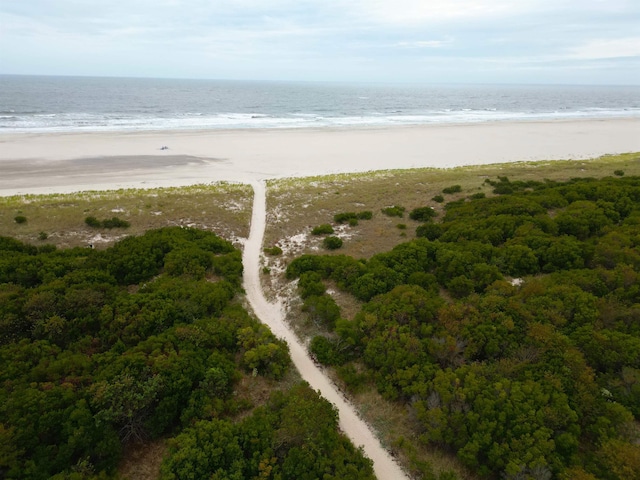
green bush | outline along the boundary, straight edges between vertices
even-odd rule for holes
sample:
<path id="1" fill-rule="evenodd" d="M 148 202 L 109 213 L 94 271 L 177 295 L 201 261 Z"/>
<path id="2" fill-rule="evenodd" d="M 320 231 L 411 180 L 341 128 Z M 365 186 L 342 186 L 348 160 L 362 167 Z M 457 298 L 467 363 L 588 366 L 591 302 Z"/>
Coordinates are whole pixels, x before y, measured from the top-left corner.
<path id="1" fill-rule="evenodd" d="M 106 219 L 102 221 L 102 227 L 105 228 L 109 229 L 116 228 L 127 228 L 131 225 L 128 221 L 120 219 L 117 217 L 113 217 L 110 219 Z"/>
<path id="2" fill-rule="evenodd" d="M 270 247 L 264 248 L 264 252 L 268 255 L 275 256 L 282 255 L 283 251 L 280 247 L 276 246 L 272 246 L 274 247 Z"/>
<path id="3" fill-rule="evenodd" d="M 486 198 L 486 194 L 483 192 L 479 192 L 474 194 L 469 197 L 472 200 L 476 200 Z"/>
<path id="4" fill-rule="evenodd" d="M 437 195 L 432 198 L 432 201 L 439 203 L 443 203 L 444 201 L 444 197 L 441 195 Z"/>
<path id="5" fill-rule="evenodd" d="M 102 221 L 93 216 L 89 216 L 85 218 L 85 224 L 93 228 L 105 228 L 109 229 L 116 228 L 127 228 L 131 225 L 128 221 L 120 219 L 117 217 L 113 217 L 110 219 L 106 219 Z"/>
<path id="6" fill-rule="evenodd" d="M 409 215 L 409 218 L 416 221 L 420 221 L 425 222 L 429 221 L 437 215 L 437 214 L 433 208 L 428 206 L 423 207 L 419 207 L 412 210 Z"/>
<path id="7" fill-rule="evenodd" d="M 372 219 L 373 215 L 372 211 L 362 211 L 357 213 L 355 212 L 344 212 L 334 215 L 334 221 L 339 224 L 348 223 L 352 226 L 358 225 L 358 220 L 368 220 Z"/>
<path id="8" fill-rule="evenodd" d="M 333 298 L 327 295 L 314 296 L 307 297 L 301 310 L 308 313 L 311 320 L 317 325 L 321 325 L 333 330 L 336 322 L 340 315 L 340 309 Z"/>
<path id="9" fill-rule="evenodd" d="M 614 173 L 614 175 L 622 177 L 623 175 L 624 177 L 625 172 L 622 170 L 615 170 Z"/>
<path id="10" fill-rule="evenodd" d="M 343 244 L 343 240 L 338 237 L 334 236 L 329 236 L 331 237 L 326 237 L 323 241 L 323 245 L 326 249 L 333 250 L 341 248 Z"/>
<path id="11" fill-rule="evenodd" d="M 312 338 L 309 349 L 312 354 L 317 360 L 320 363 L 324 365 L 338 365 L 342 364 L 344 360 L 337 349 L 335 344 L 336 343 L 323 336 L 319 335 Z"/>
<path id="12" fill-rule="evenodd" d="M 353 219 L 357 220 L 357 214 L 354 212 L 343 212 L 335 215 L 334 216 L 334 220 L 335 222 L 340 224 L 347 223 L 351 220 Z"/>
<path id="13" fill-rule="evenodd" d="M 46 232 L 42 231 L 41 231 L 38 236 L 38 239 L 42 241 L 46 240 L 48 238 L 48 234 Z"/>
<path id="14" fill-rule="evenodd" d="M 397 228 L 401 230 L 405 230 L 407 229 L 407 225 L 402 223 L 400 223 L 396 225 L 396 229 Z"/>
<path id="15" fill-rule="evenodd" d="M 102 226 L 101 222 L 95 217 L 93 216 L 89 216 L 85 218 L 85 224 L 86 224 L 91 227 L 95 228 L 99 228 Z"/>
<path id="16" fill-rule="evenodd" d="M 496 185 L 493 191 L 493 193 L 503 195 L 510 194 L 514 192 L 514 190 L 512 186 L 506 183 L 502 184 L 500 184 Z"/>
<path id="17" fill-rule="evenodd" d="M 17 215 L 19 216 L 14 217 L 14 221 L 18 224 L 23 224 L 27 222 L 27 218 L 26 217 L 22 215 Z"/>
<path id="18" fill-rule="evenodd" d="M 301 274 L 299 279 L 298 286 L 301 298 L 305 299 L 311 296 L 320 296 L 325 294 L 326 288 L 322 282 L 322 278 L 320 274 L 314 271 L 309 271 Z"/>
<path id="19" fill-rule="evenodd" d="M 405 209 L 405 207 L 395 205 L 393 206 L 384 208 L 380 211 L 386 215 L 392 217 L 403 217 Z"/>
<path id="20" fill-rule="evenodd" d="M 458 193 L 462 191 L 462 187 L 459 185 L 452 185 L 454 186 L 447 187 L 442 190 L 443 193 L 448 194 Z"/>
<path id="21" fill-rule="evenodd" d="M 314 235 L 322 235 L 335 233 L 333 227 L 329 224 L 324 224 L 314 227 L 311 233 Z"/>

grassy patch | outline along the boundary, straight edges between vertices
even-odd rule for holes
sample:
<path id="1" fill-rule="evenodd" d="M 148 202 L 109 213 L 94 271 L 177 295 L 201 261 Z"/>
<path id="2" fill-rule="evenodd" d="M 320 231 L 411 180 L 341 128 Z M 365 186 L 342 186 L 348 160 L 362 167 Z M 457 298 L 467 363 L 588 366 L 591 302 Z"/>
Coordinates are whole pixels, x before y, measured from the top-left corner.
<path id="1" fill-rule="evenodd" d="M 265 240 L 267 244 L 274 244 L 283 239 L 294 236 L 314 226 L 331 222 L 335 215 L 345 212 L 369 211 L 378 212 L 390 205 L 403 205 L 408 212 L 418 207 L 432 206 L 440 218 L 445 204 L 434 200 L 444 189 L 453 185 L 460 185 L 460 192 L 447 195 L 446 203 L 478 194 L 493 196 L 492 187 L 484 183 L 485 178 L 495 179 L 499 176 L 508 176 L 510 180 L 567 180 L 574 177 L 596 177 L 613 176 L 615 171 L 623 171 L 626 176 L 640 175 L 640 153 L 633 153 L 582 160 L 522 162 L 441 169 L 432 168 L 384 171 L 275 180 L 268 182 L 268 211 L 278 213 L 269 216 Z M 349 228 L 350 239 L 339 252 L 356 257 L 368 257 L 376 253 L 388 250 L 399 243 L 410 240 L 414 234 L 412 224 L 408 224 L 407 237 L 398 237 L 395 218 L 384 215 L 374 215 L 372 219 Z M 310 248 L 306 253 L 313 253 Z"/>
<path id="2" fill-rule="evenodd" d="M 231 240 L 247 236 L 252 206 L 252 191 L 249 186 L 227 183 L 174 188 L 132 189 L 112 191 L 93 191 L 68 194 L 36 195 L 23 195 L 0 198 L 0 230 L 3 235 L 15 237 L 23 241 L 39 244 L 44 242 L 62 247 L 82 246 L 92 244 L 97 247 L 106 246 L 125 235 L 138 235 L 150 229 L 176 225 L 192 226 L 214 231 L 221 236 Z M 113 230 L 91 227 L 84 220 L 92 217 L 98 219 L 112 219 L 116 217 L 131 225 L 126 230 L 117 228 Z M 17 215 L 28 218 L 28 222 L 19 224 L 14 220 Z"/>

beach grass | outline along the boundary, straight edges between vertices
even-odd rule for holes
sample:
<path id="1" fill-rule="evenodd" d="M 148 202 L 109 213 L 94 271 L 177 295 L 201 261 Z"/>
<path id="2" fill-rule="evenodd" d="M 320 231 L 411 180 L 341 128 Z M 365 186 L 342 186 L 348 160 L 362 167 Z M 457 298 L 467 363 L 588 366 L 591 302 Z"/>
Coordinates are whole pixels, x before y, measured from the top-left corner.
<path id="1" fill-rule="evenodd" d="M 61 247 L 85 246 L 91 244 L 96 247 L 107 246 L 123 236 L 141 234 L 150 229 L 176 225 L 189 226 L 210 230 L 227 239 L 234 240 L 248 235 L 252 204 L 252 188 L 247 185 L 223 182 L 209 185 L 196 185 L 187 187 L 144 189 L 129 189 L 106 191 L 93 191 L 65 194 L 0 196 L 0 231 L 2 235 L 11 236 L 36 245 L 52 244 Z M 101 220 L 116 217 L 130 223 L 130 228 L 91 228 L 84 222 L 89 215 Z M 19 216 L 26 218 L 25 222 L 17 223 L 15 219 Z"/>
<path id="2" fill-rule="evenodd" d="M 485 179 L 495 179 L 499 176 L 506 176 L 511 180 L 566 180 L 576 177 L 602 178 L 621 171 L 628 175 L 640 175 L 640 153 L 606 156 L 590 160 L 538 161 L 460 167 L 449 169 L 426 168 L 402 170 L 392 170 L 352 174 L 340 174 L 315 177 L 273 180 L 268 183 L 268 218 L 265 245 L 279 245 L 299 235 L 308 235 L 313 227 L 332 222 L 336 213 L 369 210 L 373 212 L 373 219 L 358 221 L 357 225 L 343 228 L 344 246 L 333 252 L 361 258 L 367 257 L 414 238 L 416 228 L 420 223 L 409 219 L 408 212 L 417 207 L 432 206 L 440 216 L 446 203 L 479 193 L 491 196 L 492 187 L 484 183 Z M 296 249 L 295 254 L 323 252 L 321 245 L 322 238 L 309 238 L 302 249 Z M 381 210 L 391 206 L 400 206 L 406 208 L 402 218 L 385 215 Z M 460 184 L 460 192 L 451 194 L 443 193 L 446 188 Z M 444 202 L 439 203 L 431 199 L 438 195 L 444 196 Z M 407 228 L 397 228 L 401 223 Z"/>

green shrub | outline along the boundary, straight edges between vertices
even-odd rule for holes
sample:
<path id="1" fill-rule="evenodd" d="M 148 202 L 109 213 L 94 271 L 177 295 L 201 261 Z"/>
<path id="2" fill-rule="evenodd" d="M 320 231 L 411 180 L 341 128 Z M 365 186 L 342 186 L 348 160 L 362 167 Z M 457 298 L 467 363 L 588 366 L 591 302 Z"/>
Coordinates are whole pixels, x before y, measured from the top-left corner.
<path id="1" fill-rule="evenodd" d="M 622 177 L 623 175 L 624 177 L 625 172 L 622 170 L 615 170 L 614 173 L 614 175 Z"/>
<path id="2" fill-rule="evenodd" d="M 323 241 L 323 245 L 326 249 L 333 250 L 341 248 L 343 244 L 343 240 L 338 237 L 334 236 L 329 236 L 331 237 L 326 237 Z"/>
<path id="3" fill-rule="evenodd" d="M 46 240 L 48 238 L 48 234 L 46 232 L 42 231 L 41 231 L 38 236 L 38 239 L 42 241 Z"/>
<path id="4" fill-rule="evenodd" d="M 334 216 L 334 220 L 335 222 L 340 224 L 347 223 L 351 220 L 353 219 L 357 220 L 357 214 L 354 212 L 342 212 L 344 213 L 339 213 L 335 215 Z"/>
<path id="5" fill-rule="evenodd" d="M 334 342 L 323 336 L 319 335 L 312 338 L 309 349 L 318 362 L 324 365 L 341 365 L 344 361 Z"/>
<path id="6" fill-rule="evenodd" d="M 91 227 L 95 228 L 99 228 L 102 226 L 101 222 L 95 217 L 93 216 L 89 216 L 85 218 L 85 224 L 86 224 Z"/>
<path id="7" fill-rule="evenodd" d="M 462 187 L 459 185 L 452 185 L 454 186 L 447 187 L 442 190 L 444 192 L 442 193 L 449 194 L 458 193 L 462 191 Z"/>
<path id="8" fill-rule="evenodd" d="M 301 274 L 299 279 L 298 286 L 301 298 L 305 299 L 311 296 L 320 296 L 326 294 L 326 288 L 322 282 L 322 278 L 320 274 L 314 271 L 309 271 Z"/>
<path id="9" fill-rule="evenodd" d="M 397 228 L 401 230 L 405 230 L 407 229 L 407 225 L 402 223 L 400 223 L 396 225 L 396 229 Z"/>
<path id="10" fill-rule="evenodd" d="M 357 226 L 358 224 L 358 219 L 354 218 L 350 219 L 349 220 L 349 226 Z"/>
<path id="11" fill-rule="evenodd" d="M 308 313 L 311 320 L 317 325 L 321 325 L 333 330 L 336 321 L 340 315 L 340 309 L 333 298 L 327 295 L 321 295 L 319 296 L 311 296 L 306 299 L 302 307 L 302 311 Z"/>
<path id="12" fill-rule="evenodd" d="M 445 202 L 444 201 L 444 197 L 441 195 L 437 195 L 432 198 L 432 201 L 439 203 Z"/>
<path id="13" fill-rule="evenodd" d="M 443 229 L 441 225 L 432 223 L 427 223 L 417 227 L 416 232 L 417 237 L 427 238 L 429 240 L 433 241 L 439 238 L 443 234 Z"/>
<path id="14" fill-rule="evenodd" d="M 357 213 L 357 218 L 361 220 L 371 220 L 373 216 L 373 212 L 371 211 L 362 211 Z"/>
<path id="15" fill-rule="evenodd" d="M 493 193 L 498 194 L 504 195 L 508 194 L 512 194 L 514 191 L 513 187 L 507 183 L 502 183 L 504 184 L 499 184 L 494 187 Z"/>
<path id="16" fill-rule="evenodd" d="M 22 215 L 17 215 L 19 216 L 14 217 L 14 221 L 18 224 L 23 224 L 27 222 L 27 218 L 26 217 Z"/>
<path id="17" fill-rule="evenodd" d="M 412 220 L 426 222 L 430 220 L 437 215 L 437 214 L 433 208 L 428 206 L 423 207 L 419 207 L 414 209 L 410 212 L 409 216 Z"/>
<path id="18" fill-rule="evenodd" d="M 117 217 L 113 217 L 110 219 L 106 219 L 102 221 L 102 227 L 105 228 L 109 229 L 116 228 L 127 228 L 131 225 L 128 221 L 120 219 Z"/>
<path id="19" fill-rule="evenodd" d="M 319 235 L 330 234 L 334 233 L 334 231 L 333 227 L 329 224 L 324 224 L 314 227 L 311 233 L 314 235 Z"/>
<path id="20" fill-rule="evenodd" d="M 105 228 L 109 229 L 114 228 L 127 228 L 131 225 L 128 221 L 120 219 L 117 217 L 113 217 L 110 219 L 106 219 L 102 221 L 93 216 L 89 216 L 85 218 L 85 224 L 93 228 Z"/>
<path id="21" fill-rule="evenodd" d="M 469 198 L 473 200 L 481 199 L 486 198 L 486 194 L 483 192 L 479 192 L 470 196 Z"/>
<path id="22" fill-rule="evenodd" d="M 386 215 L 392 217 L 403 217 L 405 209 L 405 207 L 395 205 L 393 206 L 384 208 L 380 211 Z"/>
<path id="23" fill-rule="evenodd" d="M 282 255 L 283 251 L 280 247 L 276 246 L 272 246 L 274 247 L 270 247 L 264 248 L 264 252 L 268 255 L 275 256 Z"/>

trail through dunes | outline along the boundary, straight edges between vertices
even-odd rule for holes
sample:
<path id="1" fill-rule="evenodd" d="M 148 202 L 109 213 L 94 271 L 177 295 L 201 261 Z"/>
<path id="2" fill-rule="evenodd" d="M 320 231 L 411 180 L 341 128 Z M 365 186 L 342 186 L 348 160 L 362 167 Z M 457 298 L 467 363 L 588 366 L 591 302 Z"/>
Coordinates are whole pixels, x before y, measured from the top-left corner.
<path id="1" fill-rule="evenodd" d="M 260 281 L 260 257 L 266 224 L 266 188 L 264 182 L 252 182 L 254 193 L 253 211 L 249 238 L 245 242 L 243 255 L 244 275 L 244 286 L 248 300 L 256 316 L 264 323 L 269 326 L 275 335 L 283 339 L 288 343 L 292 360 L 302 377 L 306 381 L 326 399 L 335 405 L 339 413 L 339 423 L 342 430 L 356 446 L 362 446 L 365 454 L 372 460 L 376 476 L 381 480 L 400 480 L 408 478 L 391 456 L 382 446 L 367 424 L 358 416 L 353 405 L 344 399 L 342 395 L 331 381 L 313 361 L 308 354 L 306 349 L 284 321 L 284 312 L 281 304 L 268 302 L 263 293 Z"/>

